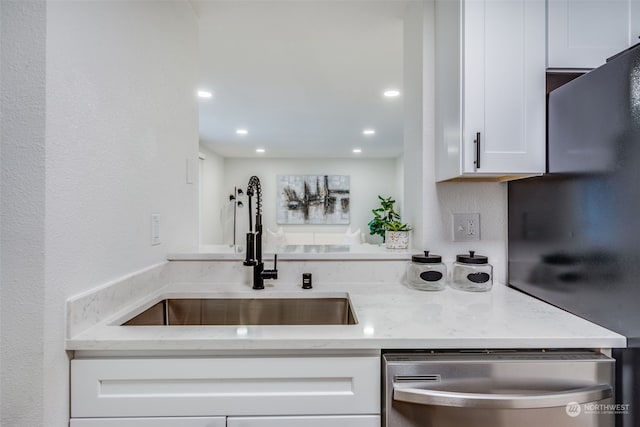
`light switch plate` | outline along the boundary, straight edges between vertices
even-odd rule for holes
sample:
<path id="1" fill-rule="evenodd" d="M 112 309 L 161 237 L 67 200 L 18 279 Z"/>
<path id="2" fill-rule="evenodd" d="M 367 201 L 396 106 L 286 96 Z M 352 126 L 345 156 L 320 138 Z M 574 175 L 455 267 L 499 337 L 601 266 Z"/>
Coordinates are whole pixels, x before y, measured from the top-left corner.
<path id="1" fill-rule="evenodd" d="M 453 241 L 459 242 L 472 241 L 476 241 L 480 240 L 480 217 L 479 213 L 452 213 L 453 235 Z"/>
<path id="2" fill-rule="evenodd" d="M 160 237 L 160 213 L 151 213 L 151 245 L 153 246 L 161 244 Z"/>

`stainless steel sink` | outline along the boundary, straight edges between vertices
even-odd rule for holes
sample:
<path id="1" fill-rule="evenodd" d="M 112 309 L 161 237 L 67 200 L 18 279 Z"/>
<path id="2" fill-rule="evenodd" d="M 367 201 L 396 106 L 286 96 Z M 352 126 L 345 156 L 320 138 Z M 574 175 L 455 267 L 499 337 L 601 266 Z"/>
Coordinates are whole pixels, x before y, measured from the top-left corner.
<path id="1" fill-rule="evenodd" d="M 222 298 L 200 299 L 166 299 L 159 302 L 138 315 L 123 323 L 122 326 L 155 326 L 202 325 L 352 325 L 357 323 L 350 303 L 348 298 L 339 297 L 331 298 Z"/>

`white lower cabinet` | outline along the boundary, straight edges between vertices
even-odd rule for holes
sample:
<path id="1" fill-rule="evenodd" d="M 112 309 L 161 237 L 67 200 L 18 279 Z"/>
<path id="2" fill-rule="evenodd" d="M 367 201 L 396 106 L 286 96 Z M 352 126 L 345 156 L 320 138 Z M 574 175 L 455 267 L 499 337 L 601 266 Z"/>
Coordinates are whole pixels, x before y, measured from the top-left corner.
<path id="1" fill-rule="evenodd" d="M 302 427 L 380 427 L 380 415 L 344 415 L 342 416 L 292 416 L 270 417 L 184 417 L 102 418 L 71 419 L 70 427 Z"/>
<path id="2" fill-rule="evenodd" d="M 71 360 L 71 427 L 152 426 L 218 427 L 289 426 L 322 427 L 326 426 L 377 427 L 380 422 L 380 360 L 378 356 L 354 356 L 324 357 L 307 356 L 251 357 L 236 357 L 79 358 Z"/>
<path id="3" fill-rule="evenodd" d="M 154 417 L 150 418 L 146 417 L 144 418 L 98 418 L 76 419 L 71 419 L 70 427 L 226 427 L 226 417 Z"/>
<path id="4" fill-rule="evenodd" d="M 380 417 L 371 415 L 369 416 L 365 415 L 363 416 L 305 416 L 283 417 L 229 417 L 227 420 L 227 427 L 329 427 L 380 427 Z"/>

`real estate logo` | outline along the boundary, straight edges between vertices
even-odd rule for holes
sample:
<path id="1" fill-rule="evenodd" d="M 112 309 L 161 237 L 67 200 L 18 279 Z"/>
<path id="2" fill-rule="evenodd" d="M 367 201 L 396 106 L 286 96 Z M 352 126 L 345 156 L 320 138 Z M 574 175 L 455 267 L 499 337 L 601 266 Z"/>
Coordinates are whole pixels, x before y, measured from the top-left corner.
<path id="1" fill-rule="evenodd" d="M 580 404 L 576 402 L 570 402 L 566 404 L 565 410 L 568 416 L 572 417 L 576 417 L 580 415 L 582 409 L 581 408 Z"/>
<path id="2" fill-rule="evenodd" d="M 593 402 L 586 403 L 582 406 L 576 402 L 568 402 L 565 408 L 567 415 L 571 417 L 576 417 L 583 413 L 586 415 L 597 414 L 619 414 L 628 415 L 630 412 L 630 404 L 601 403 Z"/>

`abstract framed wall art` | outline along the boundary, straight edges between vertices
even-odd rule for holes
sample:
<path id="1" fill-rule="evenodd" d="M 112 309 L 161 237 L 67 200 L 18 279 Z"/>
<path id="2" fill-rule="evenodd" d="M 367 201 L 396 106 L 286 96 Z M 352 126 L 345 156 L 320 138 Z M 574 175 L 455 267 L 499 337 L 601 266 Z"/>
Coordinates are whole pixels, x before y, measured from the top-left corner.
<path id="1" fill-rule="evenodd" d="M 325 224 L 329 225 L 350 224 L 350 176 L 346 175 L 277 175 L 277 184 L 276 223 L 281 224 Z"/>

